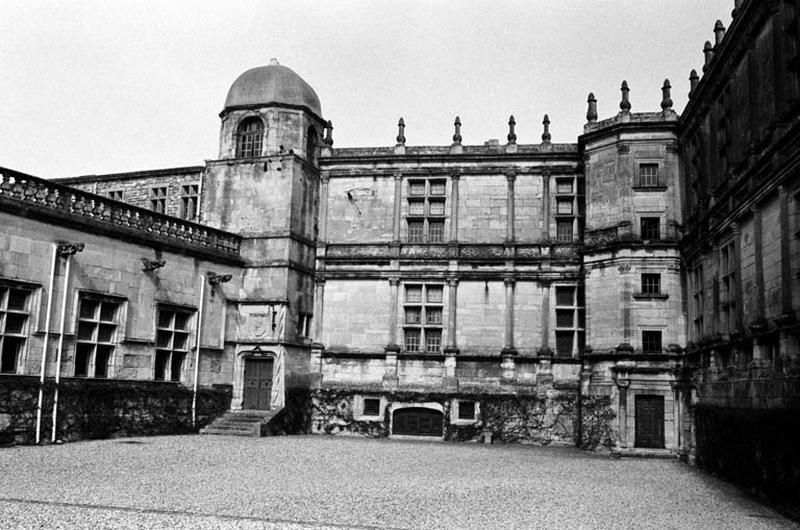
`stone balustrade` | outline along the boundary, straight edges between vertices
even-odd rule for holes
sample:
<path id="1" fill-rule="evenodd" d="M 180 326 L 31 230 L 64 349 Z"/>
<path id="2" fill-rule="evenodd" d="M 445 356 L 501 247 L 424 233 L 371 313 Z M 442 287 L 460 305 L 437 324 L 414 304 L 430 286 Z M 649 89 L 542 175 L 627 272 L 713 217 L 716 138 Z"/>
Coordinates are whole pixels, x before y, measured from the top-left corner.
<path id="1" fill-rule="evenodd" d="M 0 203 L 8 201 L 26 207 L 70 217 L 89 219 L 95 222 L 134 231 L 163 240 L 178 242 L 197 247 L 233 254 L 239 254 L 241 238 L 237 235 L 116 201 L 5 168 L 0 168 Z"/>

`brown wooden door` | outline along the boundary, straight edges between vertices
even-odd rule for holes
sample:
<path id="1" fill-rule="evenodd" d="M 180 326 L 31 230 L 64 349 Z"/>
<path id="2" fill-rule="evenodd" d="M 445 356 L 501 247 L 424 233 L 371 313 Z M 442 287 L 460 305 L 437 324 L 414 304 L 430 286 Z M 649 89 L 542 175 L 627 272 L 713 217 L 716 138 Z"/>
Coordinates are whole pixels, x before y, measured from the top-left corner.
<path id="1" fill-rule="evenodd" d="M 244 389 L 243 408 L 250 410 L 266 410 L 270 408 L 270 402 L 272 386 L 273 372 L 273 359 L 268 359 L 251 358 L 245 360 L 244 381 Z"/>
<path id="2" fill-rule="evenodd" d="M 440 437 L 443 436 L 443 414 L 437 410 L 418 407 L 406 408 L 395 411 L 393 415 L 393 425 L 392 434 L 399 435 L 432 436 Z"/>
<path id="3" fill-rule="evenodd" d="M 651 395 L 635 395 L 635 446 L 643 448 L 664 448 L 664 397 Z"/>

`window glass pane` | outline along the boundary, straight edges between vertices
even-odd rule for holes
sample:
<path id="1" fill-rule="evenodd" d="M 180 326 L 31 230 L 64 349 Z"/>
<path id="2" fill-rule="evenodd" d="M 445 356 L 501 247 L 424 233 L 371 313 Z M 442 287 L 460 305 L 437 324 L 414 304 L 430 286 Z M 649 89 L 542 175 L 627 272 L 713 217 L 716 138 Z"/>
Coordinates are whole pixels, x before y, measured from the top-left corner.
<path id="1" fill-rule="evenodd" d="M 439 308 L 426 308 L 426 324 L 442 324 L 442 310 Z"/>
<path id="2" fill-rule="evenodd" d="M 422 286 L 406 286 L 406 301 L 413 303 L 420 303 L 422 300 Z"/>
<path id="3" fill-rule="evenodd" d="M 412 216 L 420 216 L 424 215 L 424 201 L 409 201 L 409 209 L 408 214 Z"/>
<path id="4" fill-rule="evenodd" d="M 88 375 L 89 365 L 94 348 L 93 344 L 79 343 L 77 344 L 75 358 L 75 368 L 74 375 L 77 377 L 84 377 Z"/>
<path id="5" fill-rule="evenodd" d="M 570 309 L 571 310 L 556 310 L 556 327 L 569 328 L 573 327 L 574 323 L 574 311 Z"/>
<path id="6" fill-rule="evenodd" d="M 156 351 L 155 368 L 155 374 L 154 378 L 157 380 L 165 380 L 166 367 L 170 356 L 170 351 L 158 350 Z"/>
<path id="7" fill-rule="evenodd" d="M 114 333 L 116 326 L 112 324 L 100 324 L 98 332 L 97 342 L 103 342 L 107 343 L 112 342 Z"/>
<path id="8" fill-rule="evenodd" d="M 80 319 L 95 319 L 96 317 L 98 302 L 92 300 L 82 299 L 80 305 Z"/>
<path id="9" fill-rule="evenodd" d="M 5 315 L 5 321 L 4 332 L 11 334 L 22 334 L 24 329 L 26 320 L 27 320 L 27 315 L 23 314 L 17 314 L 9 313 Z"/>
<path id="10" fill-rule="evenodd" d="M 380 411 L 380 399 L 364 399 L 364 407 L 363 414 L 366 416 L 378 416 Z"/>
<path id="11" fill-rule="evenodd" d="M 661 338 L 661 331 L 642 331 L 642 349 L 644 353 L 662 353 Z"/>
<path id="12" fill-rule="evenodd" d="M 423 232 L 424 230 L 424 221 L 414 221 L 408 220 L 408 241 L 412 243 L 422 243 L 424 238 Z"/>
<path id="13" fill-rule="evenodd" d="M 21 290 L 15 289 L 10 289 L 8 293 L 7 308 L 11 310 L 25 310 L 28 291 Z"/>
<path id="14" fill-rule="evenodd" d="M 444 221 L 429 221 L 429 243 L 442 243 L 444 240 Z"/>
<path id="15" fill-rule="evenodd" d="M 170 381 L 180 381 L 183 362 L 185 356 L 183 353 L 173 352 L 171 357 L 170 374 Z"/>
<path id="16" fill-rule="evenodd" d="M 430 195 L 445 195 L 446 185 L 445 181 L 435 180 L 437 181 L 430 181 Z"/>
<path id="17" fill-rule="evenodd" d="M 475 402 L 469 401 L 459 401 L 458 406 L 459 411 L 458 414 L 458 419 L 463 420 L 471 420 L 475 419 Z"/>
<path id="18" fill-rule="evenodd" d="M 427 289 L 427 302 L 434 303 L 442 303 L 443 297 L 443 288 L 439 286 L 429 286 Z"/>
<path id="19" fill-rule="evenodd" d="M 425 195 L 425 181 L 409 181 L 409 194 L 416 196 L 421 196 Z"/>
<path id="20" fill-rule="evenodd" d="M 2 349 L 0 352 L 0 372 L 8 373 L 12 373 L 16 371 L 17 359 L 24 343 L 24 339 L 15 337 L 4 337 L 2 341 Z"/>
<path id="21" fill-rule="evenodd" d="M 642 239 L 649 240 L 655 240 L 660 239 L 660 219 L 656 217 L 654 218 L 647 217 L 643 217 L 641 220 L 641 235 Z"/>
<path id="22" fill-rule="evenodd" d="M 405 322 L 409 324 L 419 324 L 421 321 L 421 308 L 405 308 Z"/>
<path id="23" fill-rule="evenodd" d="M 103 378 L 108 376 L 108 367 L 110 358 L 113 351 L 113 347 L 107 346 L 97 346 L 95 362 L 95 377 Z"/>
<path id="24" fill-rule="evenodd" d="M 188 313 L 182 313 L 180 312 L 175 314 L 174 325 L 174 329 L 179 330 L 184 330 L 188 329 L 189 321 L 191 315 Z"/>
<path id="25" fill-rule="evenodd" d="M 407 351 L 414 352 L 419 351 L 420 339 L 420 330 L 405 330 L 404 334 L 405 340 L 405 350 Z"/>
<path id="26" fill-rule="evenodd" d="M 169 348 L 171 347 L 172 332 L 168 331 L 160 330 L 157 332 L 156 347 Z"/>
<path id="27" fill-rule="evenodd" d="M 108 322 L 114 322 L 116 317 L 117 304 L 109 302 L 103 302 L 101 305 L 100 320 Z"/>
<path id="28" fill-rule="evenodd" d="M 647 294 L 660 294 L 660 274 L 642 274 L 642 293 Z"/>
<path id="29" fill-rule="evenodd" d="M 189 334 L 185 332 L 179 332 L 175 331 L 173 339 L 173 350 L 188 350 L 188 340 Z"/>
<path id="30" fill-rule="evenodd" d="M 563 306 L 574 306 L 574 297 L 575 287 L 556 287 L 556 305 Z"/>
<path id="31" fill-rule="evenodd" d="M 557 241 L 567 243 L 572 241 L 573 231 L 572 233 L 573 224 L 572 220 L 558 220 L 557 223 Z"/>
<path id="32" fill-rule="evenodd" d="M 557 200 L 557 214 L 562 215 L 569 215 L 573 213 L 573 205 L 572 200 Z"/>
<path id="33" fill-rule="evenodd" d="M 573 194 L 573 183 L 572 179 L 556 179 L 556 194 Z"/>
<path id="34" fill-rule="evenodd" d="M 429 205 L 430 211 L 430 215 L 440 216 L 445 214 L 445 203 L 442 201 L 430 201 Z"/>
<path id="35" fill-rule="evenodd" d="M 171 328 L 174 314 L 173 312 L 165 310 L 160 310 L 158 316 L 158 327 L 163 328 Z"/>
<path id="36" fill-rule="evenodd" d="M 80 321 L 78 327 L 78 331 L 77 336 L 78 340 L 87 341 L 91 341 L 95 339 L 94 332 L 96 328 L 96 324 L 89 322 Z"/>
<path id="37" fill-rule="evenodd" d="M 560 357 L 572 357 L 574 332 L 570 331 L 556 331 L 556 354 Z"/>
<path id="38" fill-rule="evenodd" d="M 441 330 L 426 330 L 425 339 L 426 337 L 426 352 L 439 352 L 441 347 Z"/>
<path id="39" fill-rule="evenodd" d="M 639 185 L 643 187 L 647 187 L 658 186 L 658 164 L 640 164 L 640 180 Z"/>

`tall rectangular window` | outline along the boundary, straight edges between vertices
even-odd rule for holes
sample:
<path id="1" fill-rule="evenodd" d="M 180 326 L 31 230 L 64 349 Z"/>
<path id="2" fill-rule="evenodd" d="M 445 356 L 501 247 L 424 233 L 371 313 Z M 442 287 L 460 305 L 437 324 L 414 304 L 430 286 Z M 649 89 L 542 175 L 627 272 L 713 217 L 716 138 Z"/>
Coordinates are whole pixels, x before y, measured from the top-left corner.
<path id="1" fill-rule="evenodd" d="M 197 210 L 199 198 L 199 184 L 191 184 L 181 186 L 181 210 L 180 215 L 182 219 L 189 220 L 195 220 L 197 217 Z"/>
<path id="2" fill-rule="evenodd" d="M 421 352 L 436 353 L 441 351 L 442 343 L 443 286 L 434 284 L 407 284 L 405 288 L 404 315 L 404 349 L 408 352 Z"/>
<path id="3" fill-rule="evenodd" d="M 108 199 L 109 198 L 113 200 L 120 201 L 124 200 L 124 190 L 111 190 L 107 192 Z"/>
<path id="4" fill-rule="evenodd" d="M 154 187 L 150 189 L 150 209 L 155 212 L 162 214 L 166 214 L 167 187 Z"/>
<path id="5" fill-rule="evenodd" d="M 74 371 L 75 377 L 86 377 L 92 374 L 96 377 L 101 378 L 109 377 L 109 365 L 113 357 L 119 324 L 118 319 L 121 303 L 117 300 L 83 296 L 80 301 Z"/>
<path id="6" fill-rule="evenodd" d="M 639 187 L 658 187 L 659 183 L 658 172 L 659 168 L 658 164 L 652 163 L 647 163 L 639 165 Z"/>
<path id="7" fill-rule="evenodd" d="M 407 236 L 407 242 L 412 243 L 445 243 L 444 230 L 444 219 L 446 211 L 446 181 L 442 179 L 410 179 L 408 183 Z"/>
<path id="8" fill-rule="evenodd" d="M 660 240 L 660 217 L 642 217 L 640 221 L 641 237 L 644 240 Z"/>
<path id="9" fill-rule="evenodd" d="M 720 320 L 728 331 L 735 329 L 736 307 L 736 298 L 735 293 L 736 283 L 735 262 L 736 264 L 735 247 L 732 241 L 720 247 L 720 274 L 721 278 L 720 287 Z"/>
<path id="10" fill-rule="evenodd" d="M 160 380 L 180 381 L 185 359 L 190 347 L 190 334 L 193 311 L 165 306 L 160 306 L 158 310 L 157 320 L 156 351 L 154 378 Z"/>
<path id="11" fill-rule="evenodd" d="M 701 338 L 704 333 L 704 277 L 702 265 L 697 265 L 694 269 L 692 275 L 693 301 L 694 327 L 695 339 Z"/>
<path id="12" fill-rule="evenodd" d="M 642 331 L 642 349 L 643 353 L 662 353 L 662 335 L 661 331 Z"/>
<path id="13" fill-rule="evenodd" d="M 30 313 L 29 306 L 30 290 L 9 285 L 0 284 L 0 373 L 16 373 L 19 365 L 19 359 L 24 347 L 28 334 L 28 324 Z"/>
<path id="14" fill-rule="evenodd" d="M 572 357 L 575 351 L 580 351 L 584 345 L 584 329 L 585 325 L 584 310 L 584 290 L 575 286 L 555 286 L 555 343 L 556 355 L 560 357 Z"/>

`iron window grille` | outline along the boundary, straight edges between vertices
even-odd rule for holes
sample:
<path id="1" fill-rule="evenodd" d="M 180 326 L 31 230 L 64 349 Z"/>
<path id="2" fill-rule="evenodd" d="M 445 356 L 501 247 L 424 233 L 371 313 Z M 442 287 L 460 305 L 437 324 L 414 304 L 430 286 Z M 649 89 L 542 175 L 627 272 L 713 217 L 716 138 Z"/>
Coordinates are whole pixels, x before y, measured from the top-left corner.
<path id="1" fill-rule="evenodd" d="M 441 351 L 442 345 L 443 285 L 431 284 L 410 284 L 405 286 L 404 319 L 404 351 L 409 352 L 418 352 L 437 353 Z"/>
<path id="2" fill-rule="evenodd" d="M 117 341 L 117 332 L 119 325 L 120 301 L 95 297 L 83 296 L 80 301 L 78 320 L 77 341 L 74 366 L 74 376 L 79 377 L 87 377 L 91 373 L 97 378 L 104 378 L 109 376 L 109 367 L 112 361 Z"/>
<path id="3" fill-rule="evenodd" d="M 365 398 L 363 402 L 363 416 L 380 416 L 380 399 L 374 398 Z"/>
<path id="4" fill-rule="evenodd" d="M 567 220 L 557 220 L 556 225 L 556 236 L 557 242 L 562 243 L 571 243 L 573 240 L 573 222 L 572 218 Z"/>
<path id="5" fill-rule="evenodd" d="M 257 117 L 250 117 L 241 122 L 238 128 L 237 135 L 236 157 L 241 158 L 261 157 L 262 153 L 262 146 L 264 130 L 264 125 L 261 119 Z"/>
<path id="6" fill-rule="evenodd" d="M 17 373 L 19 358 L 23 351 L 28 334 L 28 323 L 30 314 L 29 307 L 30 290 L 14 286 L 0 284 L 0 373 Z"/>
<path id="7" fill-rule="evenodd" d="M 474 420 L 476 411 L 476 405 L 474 401 L 458 401 L 458 420 Z"/>
<path id="8" fill-rule="evenodd" d="M 180 381 L 185 358 L 190 350 L 190 343 L 191 323 L 193 312 L 189 310 L 169 307 L 159 307 L 157 317 L 156 350 L 154 378 L 160 380 Z"/>

